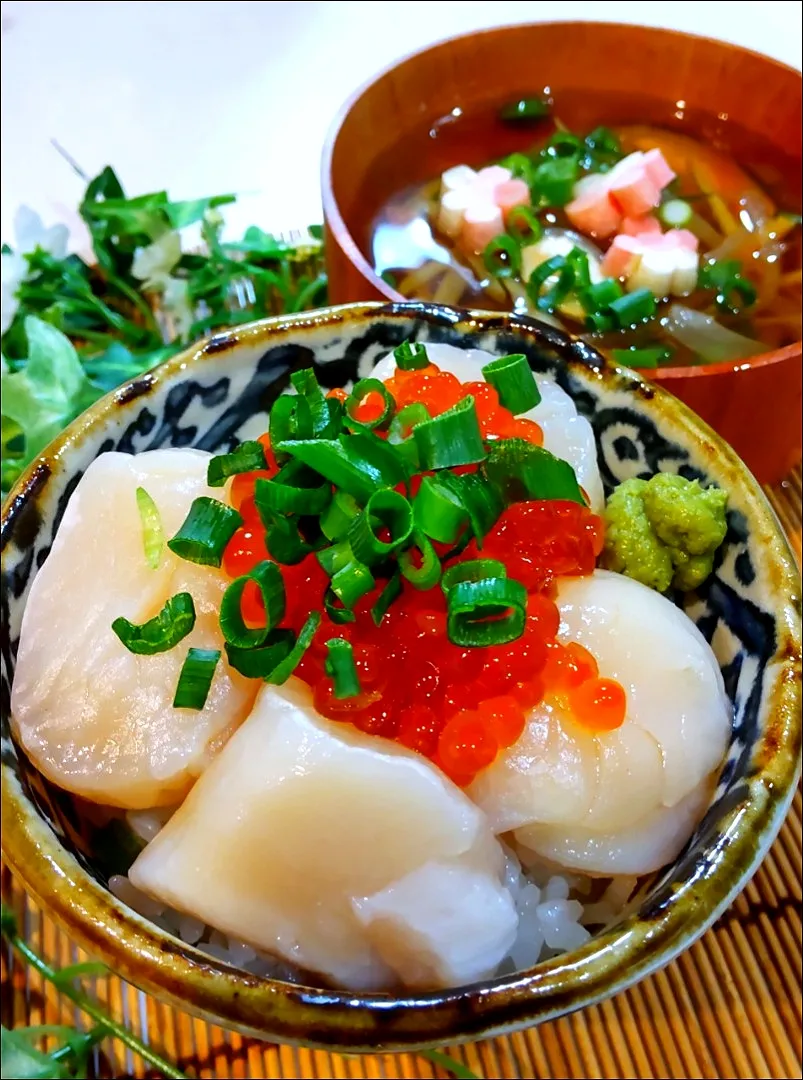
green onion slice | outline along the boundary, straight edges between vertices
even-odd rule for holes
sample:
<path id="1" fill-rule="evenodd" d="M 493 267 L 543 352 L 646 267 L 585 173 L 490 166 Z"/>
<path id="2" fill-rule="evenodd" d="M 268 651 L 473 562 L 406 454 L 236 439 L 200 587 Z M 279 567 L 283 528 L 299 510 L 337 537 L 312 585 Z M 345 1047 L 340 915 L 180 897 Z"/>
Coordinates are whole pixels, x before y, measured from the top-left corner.
<path id="1" fill-rule="evenodd" d="M 452 475 L 442 473 L 435 476 L 423 476 L 419 490 L 413 502 L 414 519 L 416 528 L 431 538 L 442 543 L 454 543 L 461 531 L 468 521 L 468 513 L 452 483 L 444 478 Z"/>
<path id="2" fill-rule="evenodd" d="M 580 489 L 575 472 L 571 465 L 542 447 L 538 447 L 519 439 L 504 439 L 494 444 L 483 467 L 484 477 L 508 504 L 519 501 L 556 499 L 573 501 L 585 506 L 586 502 Z"/>
<path id="3" fill-rule="evenodd" d="M 419 370 L 428 366 L 430 362 L 426 348 L 422 343 L 406 341 L 394 349 L 394 358 L 398 369 L 406 371 Z"/>
<path id="4" fill-rule="evenodd" d="M 316 558 L 324 571 L 331 577 L 341 569 L 355 559 L 354 553 L 348 539 L 344 538 L 328 547 L 316 552 Z"/>
<path id="5" fill-rule="evenodd" d="M 429 420 L 418 424 L 412 432 L 418 451 L 421 468 L 427 471 L 477 463 L 483 460 L 486 455 L 473 396 L 469 394 L 452 408 Z"/>
<path id="6" fill-rule="evenodd" d="M 441 587 L 445 595 L 456 585 L 465 581 L 478 581 L 488 578 L 503 578 L 507 576 L 506 566 L 498 560 L 486 558 L 468 560 L 453 564 L 444 573 L 441 580 Z"/>
<path id="7" fill-rule="evenodd" d="M 648 288 L 642 288 L 613 301 L 609 306 L 609 310 L 614 316 L 620 328 L 630 327 L 647 320 L 655 315 L 657 308 L 656 296 Z"/>
<path id="8" fill-rule="evenodd" d="M 267 682 L 277 685 L 283 684 L 291 675 L 302 659 L 312 642 L 321 622 L 321 613 L 316 611 L 311 613 L 299 633 L 294 645 L 290 651 L 265 678 Z"/>
<path id="9" fill-rule="evenodd" d="M 757 298 L 757 292 L 753 284 L 742 276 L 742 264 L 737 260 L 713 260 L 705 264 L 701 269 L 699 277 L 699 287 L 717 290 L 716 303 L 719 309 L 731 314 L 739 314 L 746 308 L 754 304 Z"/>
<path id="10" fill-rule="evenodd" d="M 566 298 L 574 286 L 575 272 L 567 257 L 557 255 L 548 259 L 535 268 L 525 285 L 529 299 L 538 310 L 552 314 Z M 545 292 L 541 292 L 547 280 L 556 275 L 558 280 Z"/>
<path id="11" fill-rule="evenodd" d="M 484 475 L 478 473 L 459 475 L 447 474 L 446 481 L 460 500 L 468 515 L 470 531 L 476 539 L 478 547 L 482 547 L 484 537 L 494 526 L 504 510 L 504 502 L 498 489 L 494 484 L 488 483 Z"/>
<path id="12" fill-rule="evenodd" d="M 488 273 L 497 278 L 506 278 L 516 276 L 521 268 L 521 246 L 518 240 L 508 234 L 502 234 L 489 241 L 483 252 L 483 260 Z"/>
<path id="13" fill-rule="evenodd" d="M 659 364 L 669 362 L 673 354 L 673 350 L 668 347 L 659 346 L 640 348 L 634 346 L 626 349 L 612 349 L 611 354 L 616 363 L 630 368 L 647 369 L 657 368 Z"/>
<path id="14" fill-rule="evenodd" d="M 305 516 L 271 514 L 262 507 L 258 507 L 261 519 L 266 528 L 265 543 L 268 552 L 275 561 L 284 565 L 297 565 L 309 554 L 325 544 L 325 539 L 321 534 L 315 542 L 310 542 L 302 531 L 302 524 L 319 529 L 319 519 L 315 517 Z"/>
<path id="15" fill-rule="evenodd" d="M 416 425 L 431 418 L 428 409 L 421 403 L 412 403 L 399 410 L 393 418 L 388 431 L 388 441 L 392 444 L 400 445 L 410 437 Z"/>
<path id="16" fill-rule="evenodd" d="M 357 696 L 361 693 L 361 688 L 355 662 L 351 643 L 341 638 L 331 638 L 326 643 L 328 655 L 323 668 L 333 681 L 334 695 L 335 699 L 343 699 Z"/>
<path id="17" fill-rule="evenodd" d="M 541 400 L 541 396 L 527 358 L 524 354 L 518 353 L 498 358 L 483 366 L 481 370 L 487 382 L 491 384 L 498 393 L 501 405 L 515 415 L 526 412 L 538 405 Z"/>
<path id="18" fill-rule="evenodd" d="M 336 572 L 331 580 L 330 589 L 347 610 L 352 610 L 358 601 L 375 587 L 375 580 L 370 570 L 366 566 L 355 559 Z"/>
<path id="19" fill-rule="evenodd" d="M 394 487 L 408 478 L 408 468 L 406 462 L 393 448 L 373 434 L 367 432 L 341 436 L 335 440 L 307 440 L 286 442 L 282 448 L 293 457 L 317 472 L 328 481 L 363 503 L 380 487 Z"/>
<path id="20" fill-rule="evenodd" d="M 623 296 L 623 291 L 618 281 L 611 279 L 605 279 L 599 282 L 590 285 L 582 289 L 577 295 L 580 303 L 587 315 L 591 315 L 604 312 L 610 304 Z"/>
<path id="21" fill-rule="evenodd" d="M 413 534 L 412 546 L 400 553 L 398 560 L 402 575 L 416 588 L 420 590 L 430 589 L 436 585 L 441 575 L 441 565 L 440 560 L 429 538 L 423 532 L 417 531 Z M 421 557 L 416 561 L 416 551 Z"/>
<path id="22" fill-rule="evenodd" d="M 524 631 L 526 620 L 527 590 L 519 581 L 505 577 L 494 577 L 473 581 L 465 580 L 452 585 L 447 594 L 447 634 L 453 644 L 463 647 L 480 647 L 505 644 L 519 638 Z"/>
<path id="23" fill-rule="evenodd" d="M 543 119 L 551 114 L 551 106 L 548 100 L 538 97 L 521 98 L 506 105 L 500 109 L 499 115 L 502 120 L 509 121 L 529 121 Z"/>
<path id="24" fill-rule="evenodd" d="M 192 596 L 187 592 L 181 592 L 168 599 L 159 613 L 143 624 L 135 624 L 123 617 L 119 617 L 112 622 L 111 628 L 123 644 L 130 652 L 140 655 L 152 655 L 170 650 L 192 631 L 196 620 L 196 614 Z"/>
<path id="25" fill-rule="evenodd" d="M 194 648 L 190 648 L 182 666 L 173 701 L 173 707 L 200 710 L 204 707 L 221 654 L 220 650 Z"/>
<path id="26" fill-rule="evenodd" d="M 371 610 L 371 618 L 375 625 L 379 627 L 388 611 L 391 606 L 402 593 L 402 584 L 400 571 L 396 571 L 384 587 Z"/>
<path id="27" fill-rule="evenodd" d="M 321 515 L 320 524 L 322 533 L 332 542 L 342 539 L 347 533 L 352 519 L 360 513 L 360 506 L 354 498 L 345 491 L 336 490 L 333 495 L 331 501 Z"/>
<path id="28" fill-rule="evenodd" d="M 220 628 L 227 643 L 240 648 L 255 648 L 265 643 L 271 630 L 283 619 L 286 607 L 286 598 L 284 581 L 279 567 L 271 560 L 264 560 L 250 571 L 231 582 L 223 595 L 219 615 Z M 241 606 L 243 592 L 249 581 L 253 581 L 259 588 L 264 603 L 266 626 L 257 628 L 249 628 L 242 617 Z"/>
<path id="29" fill-rule="evenodd" d="M 201 565 L 220 566 L 224 550 L 234 534 L 243 523 L 243 518 L 236 510 L 215 499 L 203 496 L 195 499 L 184 522 L 173 538 L 168 541 L 168 547 L 181 558 Z"/>
<path id="30" fill-rule="evenodd" d="M 283 455 L 283 443 L 290 440 L 309 439 L 313 434 L 313 425 L 311 411 L 305 399 L 297 395 L 282 394 L 274 403 L 270 411 L 269 424 L 269 435 L 272 449 L 277 458 Z"/>
<path id="31" fill-rule="evenodd" d="M 262 646 L 253 648 L 244 648 L 226 643 L 225 647 L 228 661 L 231 667 L 245 677 L 265 679 L 289 654 L 295 642 L 295 633 L 289 629 L 276 629 L 270 632 Z"/>
<path id="32" fill-rule="evenodd" d="M 164 549 L 165 540 L 161 517 L 157 506 L 150 494 L 143 487 L 136 487 L 136 501 L 142 528 L 143 546 L 146 560 L 151 569 L 158 569 Z"/>
<path id="33" fill-rule="evenodd" d="M 331 499 L 331 486 L 300 462 L 291 459 L 272 479 L 257 478 L 254 487 L 254 501 L 260 516 L 289 513 L 313 516 L 321 514 Z"/>
<path id="34" fill-rule="evenodd" d="M 543 226 L 530 206 L 523 205 L 514 207 L 508 214 L 506 225 L 507 230 L 522 247 L 529 246 L 540 240 L 543 234 Z"/>
<path id="35" fill-rule="evenodd" d="M 363 512 L 353 519 L 349 529 L 348 538 L 356 559 L 367 565 L 375 564 L 388 556 L 411 537 L 414 525 L 412 505 L 404 496 L 393 490 L 382 489 L 374 493 L 369 499 Z M 388 539 L 382 539 L 376 530 L 387 530 Z"/>
<path id="36" fill-rule="evenodd" d="M 579 161 L 583 154 L 585 147 L 584 141 L 572 132 L 559 130 L 553 133 L 547 144 L 547 153 L 549 157 L 572 158 Z"/>
<path id="37" fill-rule="evenodd" d="M 235 450 L 229 453 L 215 456 L 209 460 L 207 471 L 207 484 L 211 487 L 221 487 L 229 477 L 243 473 L 267 469 L 267 463 L 264 447 L 257 440 L 247 440 L 239 445 Z"/>
<path id="38" fill-rule="evenodd" d="M 579 175 L 579 165 L 577 159 L 572 156 L 567 157 L 555 156 L 538 165 L 533 174 L 531 188 L 535 202 L 553 207 L 562 207 L 573 199 L 574 185 Z"/>
<path id="39" fill-rule="evenodd" d="M 330 586 L 325 592 L 323 600 L 323 604 L 326 614 L 330 621 L 338 625 L 353 622 L 357 619 L 354 612 L 343 606 L 342 602 L 332 590 Z"/>
<path id="40" fill-rule="evenodd" d="M 574 273 L 574 280 L 573 287 L 575 291 L 584 290 L 591 287 L 590 268 L 588 253 L 581 248 L 575 246 L 566 257 L 568 262 Z"/>
<path id="41" fill-rule="evenodd" d="M 338 404 L 326 398 L 311 367 L 291 373 L 290 380 L 298 395 L 307 404 L 312 425 L 312 433 L 314 437 L 332 437 L 340 432 L 337 422 L 339 413 L 329 407 Z"/>
<path id="42" fill-rule="evenodd" d="M 358 429 L 373 430 L 383 428 L 389 424 L 395 408 L 395 400 L 382 381 L 372 378 L 358 380 L 345 403 L 345 408 L 348 425 Z M 361 421 L 354 416 L 354 412 L 367 397 L 373 394 L 377 394 L 381 397 L 383 404 L 382 412 L 376 419 L 369 421 Z"/>

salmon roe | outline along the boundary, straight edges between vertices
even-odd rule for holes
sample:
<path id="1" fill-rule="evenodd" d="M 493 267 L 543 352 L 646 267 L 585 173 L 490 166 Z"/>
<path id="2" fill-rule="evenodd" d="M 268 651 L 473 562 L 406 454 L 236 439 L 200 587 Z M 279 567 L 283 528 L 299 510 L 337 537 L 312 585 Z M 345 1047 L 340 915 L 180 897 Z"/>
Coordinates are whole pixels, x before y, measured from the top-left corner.
<path id="1" fill-rule="evenodd" d="M 370 613 L 384 582 L 357 604 L 354 621 L 337 625 L 324 614 L 319 632 L 294 673 L 311 686 L 316 710 L 333 721 L 350 723 L 361 731 L 392 739 L 434 761 L 455 782 L 465 787 L 523 734 L 528 712 L 546 698 L 556 700 L 591 732 L 615 730 L 625 720 L 626 691 L 613 679 L 601 678 L 594 657 L 580 644 L 557 642 L 560 619 L 552 583 L 558 576 L 591 574 L 603 544 L 603 522 L 587 508 L 572 502 L 554 500 L 517 503 L 506 510 L 479 550 L 473 541 L 459 559 L 498 558 L 529 591 L 523 636 L 505 645 L 468 649 L 451 644 L 446 634 L 446 601 L 440 588 L 418 591 L 405 581 L 402 593 L 376 628 Z M 469 392 L 474 395 L 484 438 L 522 437 L 539 446 L 541 428 L 502 409 L 494 388 L 485 382 L 462 384 L 454 377 L 431 365 L 415 372 L 398 371 L 386 384 L 398 407 L 421 401 L 433 416 L 451 408 Z M 254 485 L 257 478 L 274 476 L 278 468 L 266 435 L 260 439 L 266 449 L 267 469 L 234 477 L 229 496 L 245 520 L 225 549 L 222 567 L 229 578 L 239 577 L 267 557 L 265 530 L 254 505 Z M 288 604 L 281 625 L 298 631 L 312 610 L 319 610 L 329 579 L 313 554 L 294 566 L 282 566 Z M 362 691 L 357 697 L 335 699 L 331 680 L 324 670 L 327 640 L 335 636 L 350 641 Z M 265 625 L 260 589 L 250 583 L 243 592 L 242 614 L 249 626 Z M 367 421 L 381 399 L 374 393 L 358 405 Z M 329 396 L 344 400 L 344 391 L 330 391 Z M 413 479 L 412 495 L 421 480 Z M 443 555 L 448 547 L 435 545 Z"/>

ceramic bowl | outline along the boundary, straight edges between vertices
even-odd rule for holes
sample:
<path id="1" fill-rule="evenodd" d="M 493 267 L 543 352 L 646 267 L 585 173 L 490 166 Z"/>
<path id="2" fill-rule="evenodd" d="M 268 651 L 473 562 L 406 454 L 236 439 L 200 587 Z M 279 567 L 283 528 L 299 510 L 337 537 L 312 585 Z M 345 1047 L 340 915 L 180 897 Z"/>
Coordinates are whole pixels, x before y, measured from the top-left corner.
<path id="1" fill-rule="evenodd" d="M 390 196 L 463 161 L 476 166 L 526 146 L 531 136 L 495 120 L 498 105 L 547 88 L 574 129 L 589 130 L 601 123 L 646 123 L 686 131 L 726 150 L 776 183 L 781 171 L 792 203 L 801 201 L 801 73 L 771 59 L 727 43 L 654 28 L 596 23 L 566 22 L 506 27 L 454 38 L 413 55 L 381 73 L 345 105 L 331 131 L 322 160 L 322 185 L 331 301 L 337 303 L 379 298 L 404 299 L 374 272 L 367 256 L 375 216 Z M 801 457 L 800 411 L 803 398 L 803 368 L 800 342 L 745 362 L 663 369 L 648 373 L 693 408 L 735 448 L 762 483 L 778 483 Z M 780 159 L 765 160 L 767 147 Z"/>
<path id="2" fill-rule="evenodd" d="M 492 1035 L 555 1017 L 617 992 L 664 964 L 698 937 L 725 909 L 759 864 L 781 824 L 794 790 L 801 738 L 799 577 L 780 527 L 756 482 L 732 450 L 677 400 L 631 373 L 614 368 L 587 347 L 525 318 L 411 304 L 365 304 L 264 321 L 210 338 L 104 398 L 78 419 L 28 468 L 11 493 L 2 511 L 2 849 L 19 878 L 77 942 L 135 985 L 208 1019 L 262 1038 L 349 1050 L 413 1048 Z M 526 354 L 535 370 L 553 373 L 594 427 L 604 482 L 609 490 L 627 477 L 670 471 L 716 483 L 729 493 L 728 532 L 713 575 L 698 593 L 686 597 L 687 612 L 716 650 L 735 715 L 730 748 L 709 811 L 680 857 L 656 879 L 640 908 L 575 952 L 549 960 L 531 970 L 442 993 L 361 995 L 286 983 L 236 971 L 159 930 L 114 898 L 106 888 L 107 873 L 126 871 L 124 849 L 112 853 L 122 866 L 109 866 L 109 838 L 75 802 L 46 783 L 16 748 L 9 734 L 8 711 L 21 618 L 32 579 L 48 554 L 68 499 L 89 463 L 104 450 L 135 452 L 167 446 L 194 446 L 213 451 L 228 451 L 241 436 L 264 430 L 265 413 L 294 369 L 312 364 L 324 387 L 343 385 L 368 372 L 381 353 L 408 339 Z"/>

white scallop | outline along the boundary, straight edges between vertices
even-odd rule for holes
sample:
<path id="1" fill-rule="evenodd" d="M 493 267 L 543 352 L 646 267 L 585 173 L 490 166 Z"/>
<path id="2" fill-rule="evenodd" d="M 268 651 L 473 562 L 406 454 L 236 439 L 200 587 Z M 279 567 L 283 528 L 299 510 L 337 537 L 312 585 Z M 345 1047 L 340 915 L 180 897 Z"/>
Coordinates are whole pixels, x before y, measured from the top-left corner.
<path id="1" fill-rule="evenodd" d="M 544 447 L 570 463 L 574 469 L 579 483 L 588 495 L 591 507 L 597 514 L 604 508 L 604 493 L 597 460 L 596 445 L 592 428 L 587 419 L 578 415 L 576 407 L 570 396 L 560 388 L 551 376 L 536 374 L 536 381 L 541 397 L 539 404 L 522 416 L 537 422 L 544 432 Z M 481 368 L 495 357 L 492 353 L 476 349 L 463 350 L 446 344 L 427 344 L 427 350 L 431 361 L 441 369 L 455 375 L 461 382 L 484 381 Z M 391 352 L 379 361 L 372 373 L 373 377 L 383 380 L 391 378 L 396 368 L 395 360 Z"/>
<path id="2" fill-rule="evenodd" d="M 605 874 L 646 872 L 659 868 L 680 851 L 710 793 L 713 774 L 724 759 L 732 715 L 719 668 L 709 645 L 689 618 L 663 596 L 624 576 L 599 570 L 589 577 L 562 580 L 559 584 L 560 641 L 577 641 L 596 656 L 601 676 L 617 679 L 625 688 L 628 701 L 625 723 L 613 732 L 594 734 L 572 717 L 567 700 L 552 697 L 534 710 L 522 737 L 473 783 L 469 794 L 486 811 L 497 834 L 513 830 L 517 841 L 539 854 L 572 869 Z"/>
<path id="3" fill-rule="evenodd" d="M 482 812 L 429 761 L 393 743 L 323 719 L 313 708 L 310 688 L 293 678 L 281 687 L 264 687 L 250 715 L 157 836 L 140 855 L 130 870 L 131 882 L 143 892 L 230 935 L 355 990 L 388 988 L 400 983 L 428 990 L 471 982 L 492 972 L 512 945 L 519 922 L 510 893 L 501 883 L 505 860 Z"/>
<path id="4" fill-rule="evenodd" d="M 142 486 L 157 503 L 166 537 L 176 533 L 196 496 L 220 497 L 220 490 L 206 487 L 207 453 L 190 449 L 150 451 L 134 456 L 114 452 L 101 455 L 89 466 L 69 501 L 50 553 L 35 578 L 25 607 L 12 696 L 12 721 L 19 742 L 39 769 L 62 788 L 96 802 L 133 809 L 177 803 L 249 710 L 256 694 L 255 684 L 229 669 L 224 657 L 219 663 L 203 711 L 172 708 L 173 694 L 189 647 L 223 649 L 217 616 L 226 581 L 221 571 L 184 562 L 166 549 L 158 568 L 152 570 L 145 557 L 135 489 Z M 145 657 L 128 652 L 110 627 L 119 615 L 139 624 L 155 615 L 169 597 L 182 590 L 191 592 L 198 617 L 193 631 L 173 650 Z"/>

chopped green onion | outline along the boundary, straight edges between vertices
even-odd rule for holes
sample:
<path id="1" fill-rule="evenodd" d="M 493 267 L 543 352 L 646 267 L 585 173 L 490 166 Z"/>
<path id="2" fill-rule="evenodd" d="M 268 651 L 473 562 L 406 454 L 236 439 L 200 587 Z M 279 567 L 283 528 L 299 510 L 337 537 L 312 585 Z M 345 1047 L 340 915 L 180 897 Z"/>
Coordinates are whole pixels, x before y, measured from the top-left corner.
<path id="1" fill-rule="evenodd" d="M 504 501 L 495 485 L 487 483 L 485 477 L 477 473 L 471 473 L 458 476 L 450 473 L 444 475 L 443 480 L 457 496 L 469 516 L 470 533 L 476 538 L 477 546 L 481 548 L 485 535 L 493 528 L 504 509 Z"/>
<path id="2" fill-rule="evenodd" d="M 430 589 L 436 585 L 441 575 L 441 563 L 429 538 L 422 532 L 416 531 L 413 536 L 413 545 L 401 553 L 398 560 L 402 575 L 416 588 L 422 590 Z M 420 554 L 420 561 L 417 565 L 414 559 L 417 550 Z"/>
<path id="3" fill-rule="evenodd" d="M 221 653 L 217 650 L 190 648 L 182 666 L 173 701 L 173 708 L 186 708 L 196 710 L 203 710 Z"/>
<path id="4" fill-rule="evenodd" d="M 428 409 L 421 403 L 412 403 L 399 410 L 393 418 L 388 431 L 388 440 L 391 444 L 398 445 L 409 439 L 415 426 L 420 423 L 431 418 Z"/>
<path id="5" fill-rule="evenodd" d="M 589 258 L 588 253 L 575 245 L 566 257 L 568 262 L 574 273 L 573 289 L 577 291 L 588 289 L 591 285 Z"/>
<path id="6" fill-rule="evenodd" d="M 440 474 L 436 476 L 424 476 L 413 503 L 414 518 L 416 527 L 432 539 L 442 543 L 454 543 L 468 519 L 467 511 L 449 482 L 444 482 L 443 477 L 450 474 Z"/>
<path id="7" fill-rule="evenodd" d="M 452 408 L 429 420 L 418 424 L 412 432 L 418 450 L 421 468 L 428 471 L 476 463 L 484 459 L 485 451 L 473 396 L 468 394 Z"/>
<path id="8" fill-rule="evenodd" d="M 671 359 L 673 352 L 671 348 L 659 346 L 642 348 L 632 347 L 625 349 L 612 349 L 611 353 L 615 361 L 619 364 L 630 368 L 647 369 L 657 368 L 659 364 L 667 362 Z"/>
<path id="9" fill-rule="evenodd" d="M 231 667 L 245 677 L 265 679 L 290 652 L 295 641 L 295 633 L 289 629 L 276 629 L 270 632 L 262 646 L 253 648 L 243 648 L 226 643 L 225 647 L 228 661 Z"/>
<path id="10" fill-rule="evenodd" d="M 453 644 L 463 647 L 480 647 L 505 644 L 519 638 L 524 631 L 526 620 L 527 590 L 519 581 L 505 577 L 493 577 L 475 581 L 465 580 L 452 585 L 447 594 L 447 635 Z"/>
<path id="11" fill-rule="evenodd" d="M 562 207 L 572 200 L 574 185 L 578 177 L 578 161 L 573 157 L 552 157 L 538 165 L 533 175 L 532 186 L 535 195 L 543 206 Z"/>
<path id="12" fill-rule="evenodd" d="M 360 513 L 360 506 L 354 498 L 346 492 L 341 490 L 336 490 L 333 495 L 331 501 L 321 515 L 320 523 L 321 531 L 331 542 L 335 542 L 346 535 L 352 519 Z"/>
<path id="13" fill-rule="evenodd" d="M 337 422 L 340 412 L 329 407 L 338 403 L 326 399 L 312 368 L 306 368 L 291 374 L 290 380 L 299 397 L 306 402 L 312 422 L 312 433 L 314 437 L 335 437 L 339 432 L 340 428 Z"/>
<path id="14" fill-rule="evenodd" d="M 167 651 L 173 648 L 192 631 L 196 620 L 195 608 L 191 595 L 187 592 L 181 592 L 169 598 L 156 616 L 142 624 L 135 624 L 123 617 L 119 617 L 112 622 L 111 628 L 123 644 L 129 651 L 138 655 L 151 655 Z"/>
<path id="15" fill-rule="evenodd" d="M 194 500 L 185 520 L 173 538 L 168 541 L 168 547 L 182 559 L 203 565 L 220 566 L 224 550 L 234 534 L 244 521 L 239 512 L 219 501 L 205 496 L 200 496 Z"/>
<path id="16" fill-rule="evenodd" d="M 519 272 L 521 267 L 521 245 L 516 239 L 506 234 L 502 234 L 489 241 L 483 252 L 483 260 L 488 273 L 497 278 L 504 278 L 516 276 Z"/>
<path id="17" fill-rule="evenodd" d="M 374 588 L 375 580 L 368 567 L 358 561 L 354 560 L 335 573 L 331 580 L 330 588 L 334 594 L 348 610 L 352 610 L 355 605 L 360 599 Z"/>
<path id="18" fill-rule="evenodd" d="M 363 502 L 367 500 L 374 491 L 382 487 L 394 487 L 408 477 L 407 464 L 394 448 L 378 437 L 367 432 L 350 435 L 343 435 L 335 440 L 307 440 L 286 442 L 283 447 L 285 451 L 322 475 L 326 480 Z"/>
<path id="19" fill-rule="evenodd" d="M 385 427 L 391 420 L 395 407 L 395 400 L 382 381 L 372 378 L 360 379 L 354 387 L 351 394 L 345 403 L 345 410 L 349 425 L 363 429 L 372 430 Z M 361 421 L 354 416 L 354 411 L 361 405 L 365 398 L 373 394 L 377 394 L 382 398 L 383 406 L 382 412 L 376 419 L 369 421 Z"/>
<path id="20" fill-rule="evenodd" d="M 325 672 L 331 677 L 333 684 L 333 691 L 335 699 L 344 699 L 357 696 L 361 693 L 361 688 L 355 662 L 351 643 L 341 638 L 331 638 L 326 643 L 328 654 L 324 667 Z"/>
<path id="21" fill-rule="evenodd" d="M 585 147 L 584 141 L 570 131 L 557 130 L 550 138 L 547 144 L 547 154 L 552 157 L 565 158 L 571 158 L 579 161 L 583 154 Z"/>
<path id="22" fill-rule="evenodd" d="M 540 240 L 543 234 L 543 227 L 531 207 L 524 205 L 519 205 L 510 210 L 507 216 L 506 227 L 508 231 L 522 247 L 531 245 Z"/>
<path id="23" fill-rule="evenodd" d="M 607 171 L 623 157 L 620 144 L 615 134 L 608 128 L 600 126 L 587 135 L 584 141 L 586 151 L 583 161 L 583 167 L 590 171 L 603 172 Z"/>
<path id="24" fill-rule="evenodd" d="M 566 298 L 573 288 L 575 277 L 574 269 L 566 257 L 557 255 L 548 259 L 534 269 L 526 284 L 527 295 L 537 309 L 552 314 Z M 541 293 L 545 283 L 553 276 L 558 277 L 555 283 L 548 291 Z"/>
<path id="25" fill-rule="evenodd" d="M 159 510 L 150 494 L 143 487 L 136 487 L 136 501 L 142 527 L 143 546 L 146 560 L 151 569 L 155 569 L 159 567 L 165 544 L 165 538 Z"/>
<path id="26" fill-rule="evenodd" d="M 240 648 L 256 648 L 265 643 L 271 630 L 275 628 L 284 616 L 286 605 L 286 595 L 283 577 L 277 563 L 265 559 L 247 573 L 237 578 L 229 584 L 222 598 L 219 615 L 219 624 L 226 642 Z M 265 623 L 263 627 L 249 628 L 243 618 L 241 608 L 242 595 L 248 582 L 254 582 L 259 589 L 265 609 Z"/>
<path id="27" fill-rule="evenodd" d="M 332 545 L 316 552 L 316 558 L 326 574 L 331 577 L 355 558 L 351 545 L 347 539 L 342 539 Z"/>
<path id="28" fill-rule="evenodd" d="M 541 400 L 541 396 L 527 358 L 524 354 L 518 353 L 498 358 L 484 365 L 481 370 L 486 381 L 492 385 L 497 392 L 501 405 L 515 415 L 526 412 L 538 405 Z"/>
<path id="29" fill-rule="evenodd" d="M 530 121 L 543 119 L 551 114 L 551 106 L 548 100 L 538 97 L 531 97 L 517 100 L 502 107 L 499 112 L 500 119 L 507 121 Z"/>
<path id="30" fill-rule="evenodd" d="M 599 333 L 606 333 L 618 329 L 618 324 L 616 319 L 611 313 L 603 311 L 596 311 L 587 314 L 585 322 L 588 328 Z"/>
<path id="31" fill-rule="evenodd" d="M 417 370 L 427 367 L 430 363 L 426 348 L 422 343 L 406 341 L 394 349 L 394 357 L 397 367 L 401 370 L 406 371 Z"/>
<path id="32" fill-rule="evenodd" d="M 573 468 L 568 462 L 557 457 L 543 447 L 538 447 L 519 439 L 504 439 L 496 442 L 482 468 L 489 487 L 495 489 L 507 503 L 520 501 L 557 499 L 577 502 L 581 505 L 586 505 Z"/>
<path id="33" fill-rule="evenodd" d="M 388 581 L 371 609 L 371 616 L 372 620 L 377 627 L 380 626 L 385 615 L 393 603 L 402 594 L 402 585 L 400 572 L 396 571 Z"/>
<path id="34" fill-rule="evenodd" d="M 486 558 L 479 558 L 454 564 L 445 571 L 441 580 L 441 587 L 445 595 L 456 585 L 464 581 L 477 581 L 489 578 L 503 578 L 507 576 L 506 566 L 498 560 Z"/>
<path id="35" fill-rule="evenodd" d="M 619 298 L 610 303 L 609 309 L 616 319 L 620 328 L 625 328 L 647 320 L 655 315 L 657 304 L 655 295 L 648 288 L 642 288 Z"/>
<path id="36" fill-rule="evenodd" d="M 752 283 L 743 277 L 741 263 L 737 260 L 708 261 L 702 268 L 699 277 L 700 288 L 717 290 L 716 303 L 719 309 L 730 314 L 739 314 L 746 308 L 754 304 L 757 298 L 757 292 Z"/>
<path id="37" fill-rule="evenodd" d="M 323 603 L 325 611 L 330 621 L 338 625 L 356 621 L 356 616 L 352 611 L 344 607 L 341 602 L 329 586 L 324 595 Z"/>
<path id="38" fill-rule="evenodd" d="M 297 395 L 282 394 L 274 403 L 270 411 L 269 424 L 269 432 L 271 447 L 277 458 L 282 456 L 282 446 L 285 441 L 311 438 L 313 434 L 312 416 L 307 402 Z"/>
<path id="39" fill-rule="evenodd" d="M 283 684 L 291 675 L 303 658 L 304 654 L 311 644 L 322 620 L 320 612 L 312 612 L 299 633 L 294 645 L 290 651 L 265 678 L 267 682 L 277 685 Z"/>
<path id="40" fill-rule="evenodd" d="M 254 499 L 256 507 L 262 518 L 275 514 L 296 514 L 313 516 L 321 514 L 327 506 L 331 498 L 331 486 L 327 483 L 322 483 L 320 477 L 298 461 L 291 460 L 272 479 L 257 478 L 254 487 Z"/>
<path id="41" fill-rule="evenodd" d="M 658 216 L 665 225 L 674 228 L 681 228 L 687 225 L 691 220 L 693 216 L 693 210 L 690 204 L 684 200 L 680 199 L 671 199 L 661 205 L 658 212 Z"/>
<path id="42" fill-rule="evenodd" d="M 385 558 L 409 539 L 413 531 L 413 509 L 407 498 L 393 490 L 381 489 L 370 496 L 363 512 L 353 519 L 349 528 L 348 539 L 356 559 L 367 565 L 375 564 Z M 376 529 L 387 530 L 390 539 L 382 540 Z"/>
<path id="43" fill-rule="evenodd" d="M 530 185 L 532 180 L 532 176 L 534 171 L 534 164 L 532 159 L 525 154 L 516 151 L 500 161 L 500 165 L 509 169 L 513 177 L 524 179 Z"/>
<path id="44" fill-rule="evenodd" d="M 589 315 L 603 312 L 609 305 L 623 296 L 623 291 L 618 281 L 614 279 L 605 279 L 586 287 L 579 292 L 578 298 L 585 312 Z"/>
<path id="45" fill-rule="evenodd" d="M 318 518 L 312 517 L 286 516 L 278 514 L 271 514 L 263 507 L 257 507 L 266 530 L 265 543 L 268 552 L 275 561 L 284 565 L 297 565 L 309 554 L 325 544 L 325 538 L 320 533 L 315 543 L 310 542 L 300 529 L 303 524 L 313 525 L 320 531 L 320 523 Z"/>
<path id="46" fill-rule="evenodd" d="M 211 487 L 221 487 L 229 477 L 243 473 L 267 469 L 267 463 L 264 447 L 257 440 L 249 440 L 242 443 L 232 452 L 216 456 L 209 460 L 207 470 L 207 484 Z"/>

